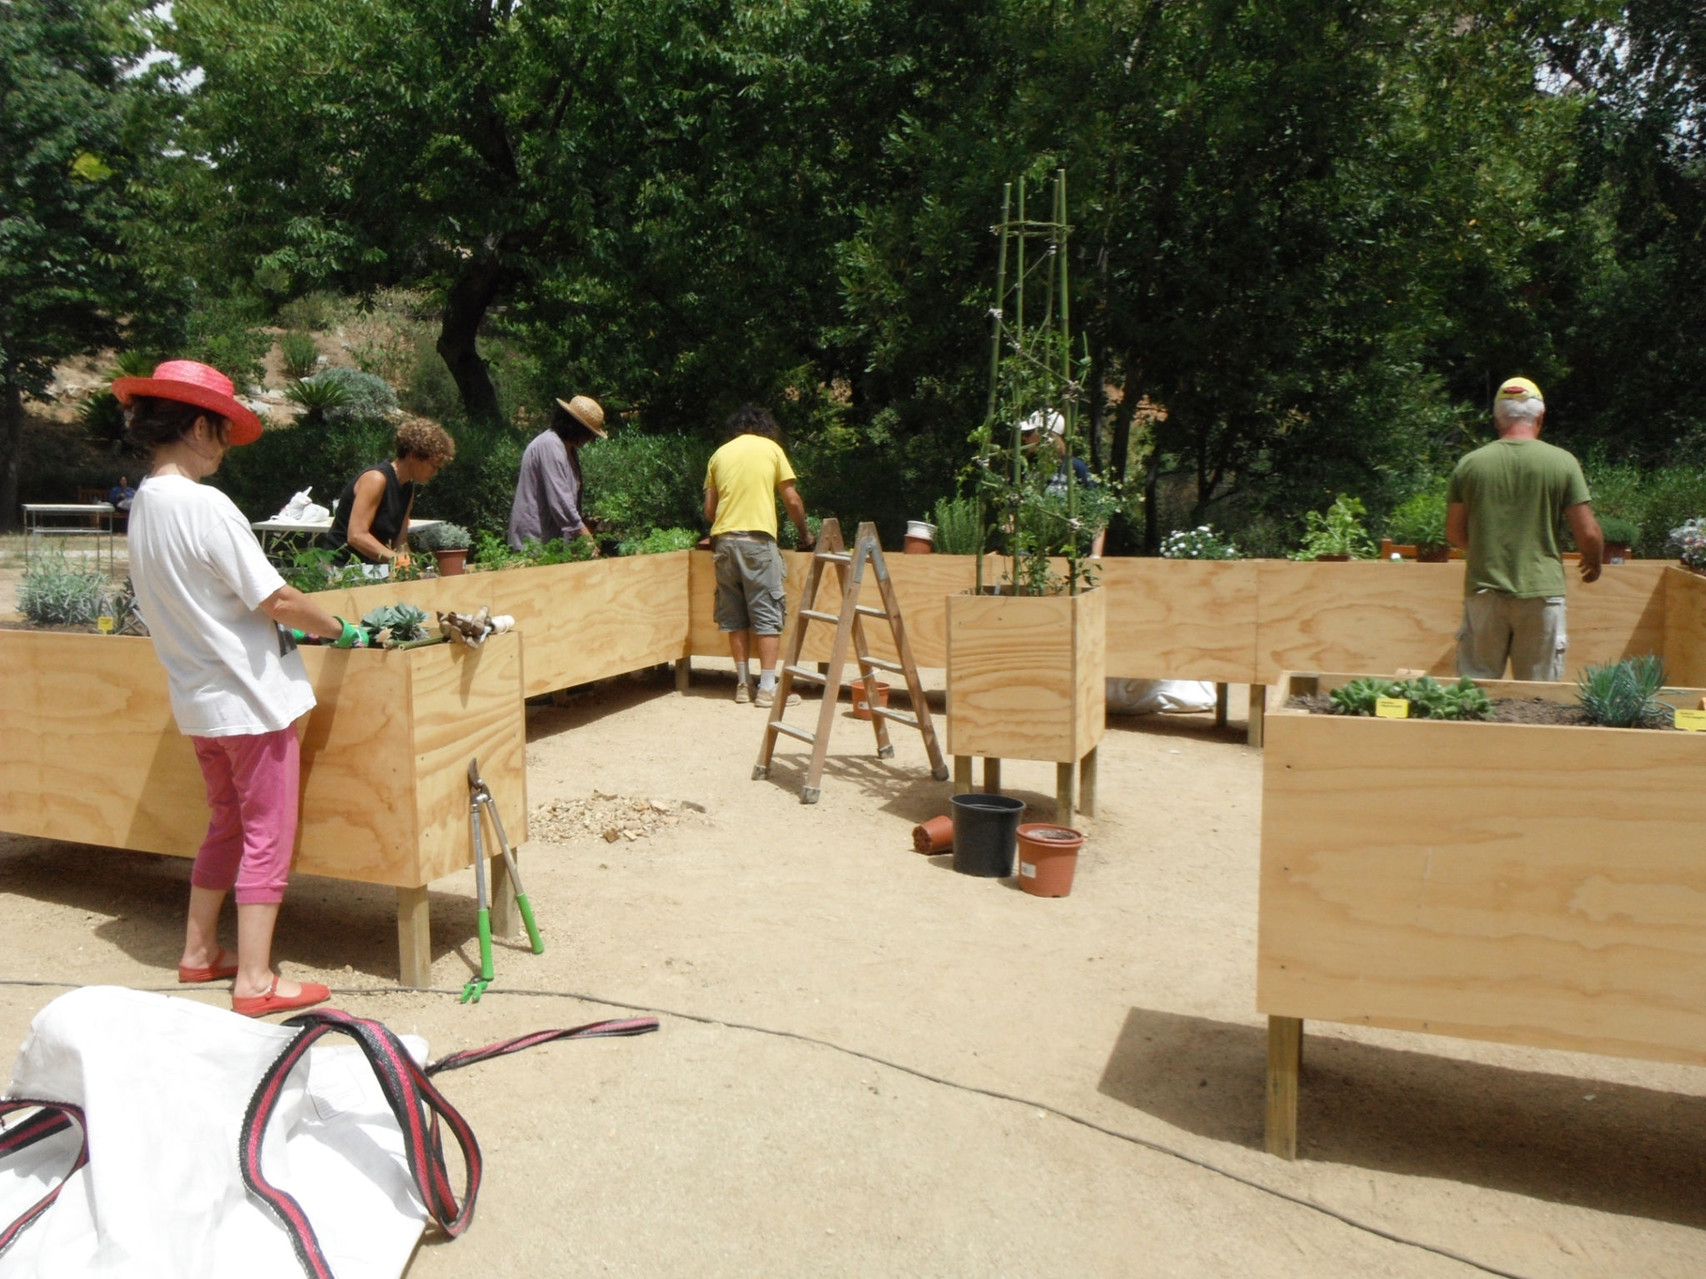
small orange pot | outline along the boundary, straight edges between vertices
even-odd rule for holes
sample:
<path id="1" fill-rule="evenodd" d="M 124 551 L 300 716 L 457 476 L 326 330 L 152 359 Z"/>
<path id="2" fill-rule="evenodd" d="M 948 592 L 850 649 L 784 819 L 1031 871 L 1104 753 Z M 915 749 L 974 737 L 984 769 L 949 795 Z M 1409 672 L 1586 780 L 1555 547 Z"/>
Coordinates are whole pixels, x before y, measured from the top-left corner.
<path id="1" fill-rule="evenodd" d="M 857 679 L 850 682 L 855 717 L 865 720 L 873 719 L 870 701 L 866 695 L 864 679 Z M 876 705 L 886 708 L 891 685 L 876 681 Z"/>
<path id="2" fill-rule="evenodd" d="M 1078 853 L 1085 839 L 1081 832 L 1061 826 L 1041 823 L 1019 825 L 1017 858 L 1019 886 L 1026 892 L 1036 896 L 1063 897 L 1070 894 Z"/>
<path id="3" fill-rule="evenodd" d="M 465 571 L 465 564 L 469 551 L 465 548 L 434 550 L 433 554 L 437 562 L 439 576 L 463 575 Z"/>
<path id="4" fill-rule="evenodd" d="M 948 852 L 953 846 L 953 824 L 950 816 L 942 815 L 928 820 L 913 829 L 914 850 L 921 854 L 930 855 Z"/>

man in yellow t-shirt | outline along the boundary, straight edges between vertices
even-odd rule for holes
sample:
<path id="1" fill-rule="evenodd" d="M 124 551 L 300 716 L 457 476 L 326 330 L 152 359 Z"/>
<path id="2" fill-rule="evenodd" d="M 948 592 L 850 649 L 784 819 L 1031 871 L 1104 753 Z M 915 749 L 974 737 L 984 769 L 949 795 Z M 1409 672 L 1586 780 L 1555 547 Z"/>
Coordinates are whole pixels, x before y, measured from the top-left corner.
<path id="1" fill-rule="evenodd" d="M 711 528 L 716 580 L 714 618 L 719 629 L 728 634 L 737 676 L 736 702 L 768 707 L 773 703 L 780 638 L 785 618 L 784 567 L 776 542 L 778 524 L 774 499 L 778 492 L 799 534 L 800 549 L 810 550 L 812 543 L 803 502 L 796 489 L 794 472 L 781 446 L 778 426 L 766 410 L 750 403 L 732 414 L 726 424 L 727 442 L 711 457 L 705 481 L 705 517 Z M 752 692 L 747 662 L 755 638 L 762 670 L 756 698 Z"/>

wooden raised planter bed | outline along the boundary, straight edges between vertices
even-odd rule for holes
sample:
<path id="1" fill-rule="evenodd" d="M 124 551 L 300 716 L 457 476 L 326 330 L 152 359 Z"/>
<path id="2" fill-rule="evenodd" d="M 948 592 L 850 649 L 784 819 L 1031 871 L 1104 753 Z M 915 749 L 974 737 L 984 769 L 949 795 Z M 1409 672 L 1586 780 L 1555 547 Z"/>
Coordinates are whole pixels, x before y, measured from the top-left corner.
<path id="1" fill-rule="evenodd" d="M 1699 797 L 1706 784 L 1706 734 L 1645 730 L 1339 717 L 1282 708 L 1286 689 L 1277 688 L 1268 712 L 1263 791 L 1257 1008 L 1269 1017 L 1267 1148 L 1285 1158 L 1295 1157 L 1297 1080 L 1303 1021 L 1314 1019 L 1674 1062 L 1706 1063 L 1706 857 L 1701 856 Z M 1485 681 L 1487 694 L 1574 701 L 1573 685 Z M 1353 675 L 1290 677 L 1290 690 L 1327 692 Z M 1667 693 L 1678 705 L 1698 705 L 1699 688 Z"/>
<path id="2" fill-rule="evenodd" d="M 1000 788 L 999 761 L 1006 757 L 1057 762 L 1057 823 L 1071 826 L 1075 807 L 1086 814 L 1094 813 L 1095 751 L 1105 728 L 1105 663 L 1106 591 L 1097 589 L 1074 596 L 1023 597 L 965 594 L 950 595 L 946 599 L 948 750 L 955 758 L 956 787 L 970 790 L 972 757 L 984 757 L 984 789 Z M 1082 797 L 1075 805 L 1074 766 L 1081 771 Z"/>
<path id="3" fill-rule="evenodd" d="M 431 961 L 427 885 L 472 864 L 467 768 L 476 757 L 512 840 L 527 838 L 522 640 L 514 634 L 493 637 L 479 650 L 441 645 L 398 651 L 301 649 L 319 703 L 302 726 L 303 804 L 293 871 L 393 887 L 398 890 L 400 968 L 404 985 L 428 985 Z M 207 813 L 203 783 L 190 741 L 178 732 L 171 716 L 165 675 L 145 638 L 0 630 L 0 829 L 20 834 L 192 858 L 205 833 Z"/>
<path id="4" fill-rule="evenodd" d="M 403 600 L 429 611 L 473 612 L 484 605 L 497 615 L 511 615 L 527 640 L 524 690 L 529 697 L 686 658 L 689 632 L 689 551 L 653 555 L 609 558 L 579 563 L 512 569 L 316 593 L 314 598 L 332 613 L 355 620 L 374 607 Z"/>

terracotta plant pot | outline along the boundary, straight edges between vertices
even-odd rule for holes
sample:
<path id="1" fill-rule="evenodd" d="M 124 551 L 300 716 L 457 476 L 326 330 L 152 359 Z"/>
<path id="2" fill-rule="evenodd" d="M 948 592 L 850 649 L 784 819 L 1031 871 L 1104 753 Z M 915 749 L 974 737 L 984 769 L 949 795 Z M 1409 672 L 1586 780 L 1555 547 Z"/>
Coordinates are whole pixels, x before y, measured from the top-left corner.
<path id="1" fill-rule="evenodd" d="M 1424 544 L 1418 545 L 1416 558 L 1418 562 L 1431 563 L 1446 563 L 1450 561 L 1452 549 L 1449 544 Z"/>
<path id="2" fill-rule="evenodd" d="M 1347 562 L 1351 560 L 1352 556 L 1348 554 L 1323 554 L 1316 556 L 1316 562 Z"/>
<path id="3" fill-rule="evenodd" d="M 470 551 L 466 548 L 434 550 L 433 553 L 437 562 L 439 576 L 464 575 L 466 559 Z"/>
<path id="4" fill-rule="evenodd" d="M 904 543 L 904 551 L 908 554 L 933 554 L 933 540 L 936 526 L 924 521 L 913 520 L 908 522 Z"/>
<path id="5" fill-rule="evenodd" d="M 1604 547 L 1604 563 L 1611 564 L 1621 564 L 1634 558 L 1631 545 L 1624 543 L 1605 542 Z"/>
<path id="6" fill-rule="evenodd" d="M 953 824 L 950 816 L 942 815 L 930 819 L 914 828 L 913 837 L 915 851 L 921 854 L 932 855 L 950 851 L 953 843 Z"/>
<path id="7" fill-rule="evenodd" d="M 1020 887 L 1026 892 L 1037 896 L 1062 897 L 1070 894 L 1078 853 L 1085 839 L 1082 833 L 1066 827 L 1042 823 L 1027 823 L 1018 827 L 1018 877 Z"/>
<path id="8" fill-rule="evenodd" d="M 862 678 L 851 681 L 854 716 L 864 720 L 873 719 L 870 702 L 866 695 L 865 682 Z M 876 705 L 886 708 L 891 685 L 879 681 L 875 683 L 876 693 Z"/>

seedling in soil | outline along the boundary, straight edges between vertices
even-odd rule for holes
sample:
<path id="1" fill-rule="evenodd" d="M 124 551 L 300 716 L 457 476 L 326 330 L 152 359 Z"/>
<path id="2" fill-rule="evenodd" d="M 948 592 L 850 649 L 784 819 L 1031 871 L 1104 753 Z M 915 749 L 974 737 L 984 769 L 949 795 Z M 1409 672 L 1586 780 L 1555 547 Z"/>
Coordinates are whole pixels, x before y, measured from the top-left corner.
<path id="1" fill-rule="evenodd" d="M 1583 711 L 1594 724 L 1609 727 L 1660 727 L 1670 719 L 1671 709 L 1656 696 L 1666 681 L 1662 658 L 1649 654 L 1606 665 L 1586 667 L 1578 676 L 1578 701 Z"/>

